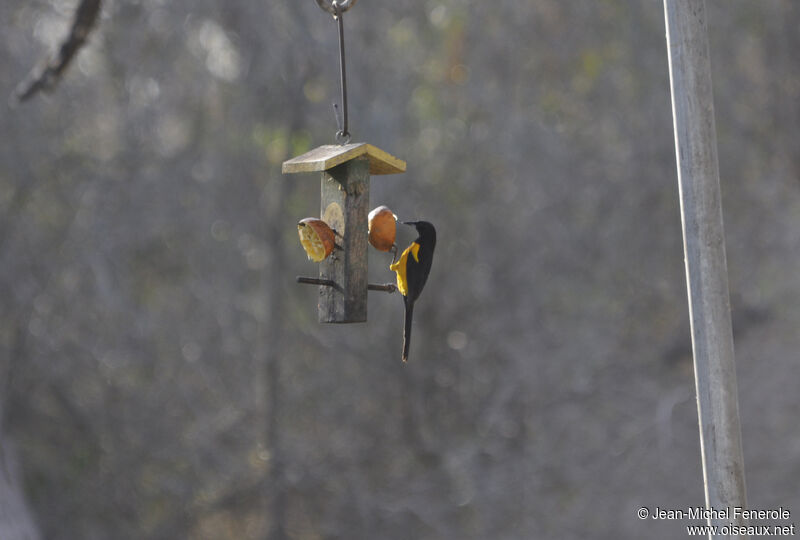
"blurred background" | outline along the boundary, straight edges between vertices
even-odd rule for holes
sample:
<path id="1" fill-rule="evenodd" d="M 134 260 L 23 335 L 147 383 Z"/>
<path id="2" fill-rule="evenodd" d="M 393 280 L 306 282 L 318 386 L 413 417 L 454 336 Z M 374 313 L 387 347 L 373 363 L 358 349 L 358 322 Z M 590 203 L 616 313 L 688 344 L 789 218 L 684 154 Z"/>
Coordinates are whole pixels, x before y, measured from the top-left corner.
<path id="1" fill-rule="evenodd" d="M 345 17 L 352 134 L 408 161 L 407 174 L 372 178 L 371 207 L 386 203 L 403 219 L 430 219 L 440 232 L 433 270 L 417 307 L 410 362 L 401 365 L 402 303 L 399 296 L 370 292 L 368 324 L 318 325 L 315 287 L 295 285 L 295 276 L 316 274 L 297 240 L 296 221 L 319 213 L 319 175 L 281 175 L 281 161 L 334 140 L 333 102 L 339 99 L 335 22 L 311 0 L 279 2 L 189 0 L 106 0 L 98 26 L 55 90 L 0 113 L 0 458 L 0 537 L 63 539 L 486 539 L 681 538 L 686 522 L 639 521 L 638 507 L 682 508 L 704 504 L 687 307 L 662 2 L 593 1 L 361 1 Z M 800 3 L 792 0 L 708 0 L 707 6 L 749 506 L 788 509 L 800 517 L 800 396 L 797 391 L 800 324 Z M 6 94 L 67 35 L 76 0 L 13 0 L 0 3 L 0 93 Z M 393 281 L 387 255 L 370 250 L 372 282 Z M 413 233 L 403 227 L 398 243 L 406 245 Z"/>

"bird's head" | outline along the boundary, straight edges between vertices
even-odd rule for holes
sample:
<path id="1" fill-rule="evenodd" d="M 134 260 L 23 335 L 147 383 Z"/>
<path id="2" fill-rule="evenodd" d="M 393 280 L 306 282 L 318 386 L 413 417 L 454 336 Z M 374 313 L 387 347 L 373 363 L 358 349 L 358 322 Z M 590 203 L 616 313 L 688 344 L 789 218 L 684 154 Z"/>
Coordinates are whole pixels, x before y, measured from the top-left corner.
<path id="1" fill-rule="evenodd" d="M 420 237 L 424 239 L 428 239 L 434 243 L 436 239 L 436 231 L 434 226 L 430 222 L 424 221 L 410 221 L 406 222 L 400 222 L 406 225 L 413 226 L 415 227 Z"/>

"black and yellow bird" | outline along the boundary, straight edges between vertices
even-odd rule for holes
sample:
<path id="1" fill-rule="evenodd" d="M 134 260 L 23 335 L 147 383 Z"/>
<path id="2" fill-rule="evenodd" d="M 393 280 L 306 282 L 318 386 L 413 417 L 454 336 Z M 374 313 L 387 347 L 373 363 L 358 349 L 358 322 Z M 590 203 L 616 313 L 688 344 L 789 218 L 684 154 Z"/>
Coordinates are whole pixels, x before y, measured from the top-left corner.
<path id="1" fill-rule="evenodd" d="M 418 298 L 426 282 L 431 269 L 434 250 L 436 243 L 436 230 L 431 223 L 424 221 L 400 222 L 415 227 L 419 236 L 405 249 L 397 262 L 391 264 L 390 269 L 397 273 L 397 288 L 403 296 L 405 311 L 404 336 L 402 358 L 403 362 L 407 362 L 409 350 L 414 303 Z"/>

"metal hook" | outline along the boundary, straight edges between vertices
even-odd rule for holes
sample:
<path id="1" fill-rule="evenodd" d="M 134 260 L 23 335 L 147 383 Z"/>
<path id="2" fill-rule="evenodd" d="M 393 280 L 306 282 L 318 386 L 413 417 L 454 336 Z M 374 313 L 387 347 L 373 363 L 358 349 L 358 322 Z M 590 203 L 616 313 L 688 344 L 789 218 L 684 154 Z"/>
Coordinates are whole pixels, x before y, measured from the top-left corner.
<path id="1" fill-rule="evenodd" d="M 347 11 L 356 4 L 358 0 L 316 0 L 316 1 L 320 8 L 329 13 L 333 16 L 337 18 L 336 8 L 338 7 L 339 14 Z"/>

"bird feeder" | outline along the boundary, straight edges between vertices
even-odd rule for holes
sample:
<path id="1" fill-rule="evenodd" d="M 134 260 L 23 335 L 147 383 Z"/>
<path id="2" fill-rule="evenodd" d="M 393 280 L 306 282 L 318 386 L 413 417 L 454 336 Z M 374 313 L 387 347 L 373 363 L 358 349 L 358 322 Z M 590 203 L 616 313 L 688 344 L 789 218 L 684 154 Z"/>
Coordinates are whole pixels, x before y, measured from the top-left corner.
<path id="1" fill-rule="evenodd" d="M 299 282 L 319 285 L 318 317 L 320 323 L 344 323 L 365 322 L 367 318 L 367 297 L 369 289 L 394 292 L 394 285 L 368 285 L 368 271 L 367 255 L 370 176 L 401 173 L 406 171 L 406 162 L 366 142 L 339 145 L 323 145 L 283 163 L 282 172 L 286 174 L 321 172 L 320 218 L 334 230 L 337 247 L 332 254 L 320 263 L 319 278 L 298 278 Z"/>
<path id="2" fill-rule="evenodd" d="M 349 143 L 347 89 L 343 16 L 358 0 L 316 0 L 320 8 L 332 15 L 337 24 L 338 34 L 341 83 L 341 117 L 338 105 L 334 104 L 339 128 L 336 134 L 337 145 L 324 145 L 284 162 L 282 168 L 284 174 L 321 172 L 321 190 L 320 217 L 334 232 L 335 246 L 332 252 L 320 261 L 319 278 L 298 277 L 298 282 L 319 285 L 319 321 L 323 323 L 342 323 L 363 322 L 367 320 L 367 290 L 396 291 L 395 284 L 377 285 L 368 284 L 367 277 L 368 214 L 370 175 L 402 173 L 407 169 L 405 162 L 376 147 L 366 143 Z"/>

